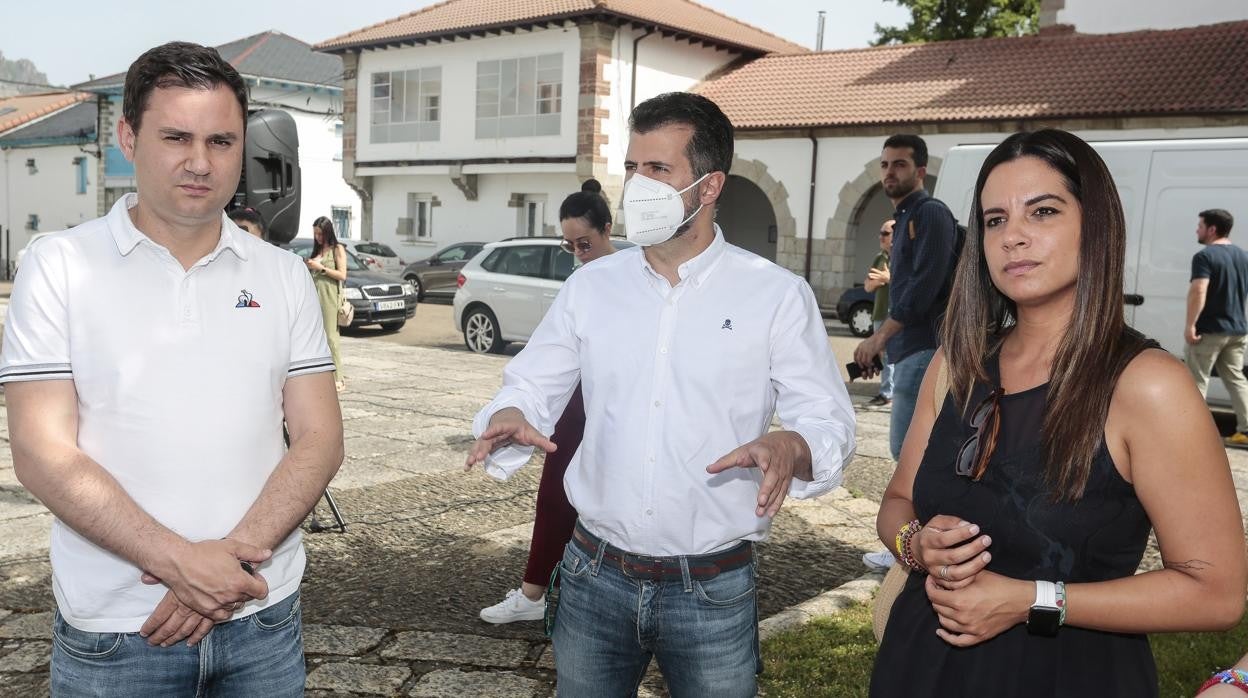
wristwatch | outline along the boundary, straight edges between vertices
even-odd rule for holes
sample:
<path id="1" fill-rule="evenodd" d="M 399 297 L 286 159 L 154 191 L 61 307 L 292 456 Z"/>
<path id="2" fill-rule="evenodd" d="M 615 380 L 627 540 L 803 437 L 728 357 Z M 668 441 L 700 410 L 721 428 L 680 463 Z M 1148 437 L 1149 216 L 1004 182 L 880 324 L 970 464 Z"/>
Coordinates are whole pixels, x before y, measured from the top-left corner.
<path id="1" fill-rule="evenodd" d="M 1057 602 L 1057 592 L 1055 583 L 1047 581 L 1036 581 L 1036 595 L 1034 603 L 1030 608 L 1027 623 L 1028 634 L 1047 637 L 1055 637 L 1061 624 L 1061 610 Z"/>

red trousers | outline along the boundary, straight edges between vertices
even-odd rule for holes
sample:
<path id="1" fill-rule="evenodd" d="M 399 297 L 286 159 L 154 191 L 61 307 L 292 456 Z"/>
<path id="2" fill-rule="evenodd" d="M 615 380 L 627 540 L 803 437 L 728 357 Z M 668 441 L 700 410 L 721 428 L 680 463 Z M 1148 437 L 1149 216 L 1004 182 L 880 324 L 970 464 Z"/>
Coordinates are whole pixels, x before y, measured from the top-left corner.
<path id="1" fill-rule="evenodd" d="M 546 587 L 553 571 L 562 558 L 565 546 L 570 539 L 578 514 L 568 501 L 564 486 L 564 475 L 573 456 L 581 444 L 585 423 L 584 402 L 579 384 L 556 425 L 551 439 L 557 446 L 556 451 L 546 455 L 537 498 L 535 522 L 528 560 L 523 580 L 528 583 Z"/>

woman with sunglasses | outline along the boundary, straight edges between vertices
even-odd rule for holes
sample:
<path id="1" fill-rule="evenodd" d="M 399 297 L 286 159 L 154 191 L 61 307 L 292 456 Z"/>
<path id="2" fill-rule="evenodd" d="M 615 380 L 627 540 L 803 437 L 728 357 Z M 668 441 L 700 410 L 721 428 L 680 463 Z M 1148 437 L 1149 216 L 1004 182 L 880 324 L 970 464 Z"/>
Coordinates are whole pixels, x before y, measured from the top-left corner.
<path id="1" fill-rule="evenodd" d="M 579 385 L 556 425 L 551 439 L 558 449 L 546 456 L 539 487 L 532 541 L 521 587 L 508 592 L 503 601 L 479 611 L 482 620 L 497 624 L 523 620 L 541 620 L 545 611 L 544 595 L 554 569 L 561 559 L 576 522 L 577 514 L 568 501 L 564 489 L 564 474 L 582 439 L 585 422 L 584 405 Z M 560 207 L 559 215 L 563 239 L 560 248 L 574 256 L 583 265 L 616 251 L 610 240 L 612 221 L 609 205 L 601 194 L 601 186 L 597 180 L 589 179 L 582 186 L 582 190 L 567 197 Z"/>
<path id="2" fill-rule="evenodd" d="M 871 696 L 1157 696 L 1158 678 L 1145 632 L 1223 630 L 1237 624 L 1243 611 L 1246 570 L 1242 522 L 1228 461 L 1209 412 L 1183 365 L 1125 324 L 1122 299 L 1126 232 L 1120 197 L 1102 160 L 1088 144 L 1064 131 L 1047 130 L 1011 135 L 988 155 L 976 181 L 971 228 L 960 258 L 943 331 L 942 346 L 927 372 L 897 470 L 885 493 L 877 519 L 878 534 L 912 570 L 891 611 L 872 677 Z M 1136 575 L 1152 529 L 1157 532 L 1163 567 Z"/>

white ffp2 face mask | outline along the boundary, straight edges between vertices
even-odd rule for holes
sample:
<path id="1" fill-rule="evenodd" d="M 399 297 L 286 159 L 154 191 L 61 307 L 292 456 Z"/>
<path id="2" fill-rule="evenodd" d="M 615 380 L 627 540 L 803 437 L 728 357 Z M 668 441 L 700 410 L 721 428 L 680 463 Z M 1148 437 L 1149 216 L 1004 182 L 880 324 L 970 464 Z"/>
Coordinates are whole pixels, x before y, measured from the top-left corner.
<path id="1" fill-rule="evenodd" d="M 641 246 L 649 246 L 666 242 L 674 236 L 678 229 L 698 214 L 703 207 L 701 203 L 693 213 L 685 218 L 685 206 L 681 195 L 704 180 L 710 173 L 704 175 L 685 188 L 678 191 L 668 184 L 634 173 L 626 185 L 622 202 L 627 240 Z"/>

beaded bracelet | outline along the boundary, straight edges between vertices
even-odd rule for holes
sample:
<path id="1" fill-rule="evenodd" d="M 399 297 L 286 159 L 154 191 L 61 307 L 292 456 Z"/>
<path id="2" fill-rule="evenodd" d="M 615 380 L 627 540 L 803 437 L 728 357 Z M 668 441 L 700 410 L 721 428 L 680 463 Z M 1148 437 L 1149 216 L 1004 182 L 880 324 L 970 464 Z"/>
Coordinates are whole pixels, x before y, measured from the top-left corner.
<path id="1" fill-rule="evenodd" d="M 1198 695 L 1214 685 L 1223 684 L 1233 686 L 1248 694 L 1248 672 L 1237 669 L 1228 669 L 1215 674 L 1203 684 L 1197 692 Z"/>
<path id="2" fill-rule="evenodd" d="M 926 573 L 926 569 L 913 557 L 910 544 L 912 538 L 923 527 L 916 518 L 902 526 L 897 535 L 896 539 L 897 557 L 900 562 L 915 571 Z"/>

